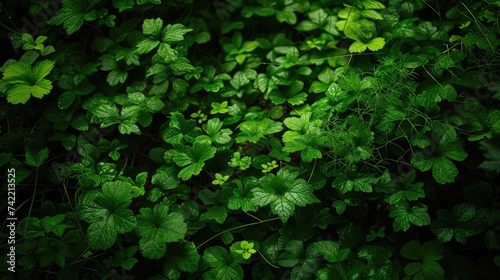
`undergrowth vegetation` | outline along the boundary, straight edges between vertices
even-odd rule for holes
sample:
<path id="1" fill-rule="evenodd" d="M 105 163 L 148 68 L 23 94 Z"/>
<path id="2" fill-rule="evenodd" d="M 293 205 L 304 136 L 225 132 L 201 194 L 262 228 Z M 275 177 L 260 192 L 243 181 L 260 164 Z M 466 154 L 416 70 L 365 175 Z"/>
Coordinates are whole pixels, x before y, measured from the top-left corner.
<path id="1" fill-rule="evenodd" d="M 14 210 L 18 219 L 15 242 L 15 272 L 9 271 L 9 244 L 2 242 L 2 279 L 350 279 L 500 279 L 500 189 L 498 178 L 500 171 L 500 1 L 362 0 L 329 1 L 325 0 L 172 0 L 78 0 L 46 1 L 24 0 L 1 3 L 3 46 L 11 48 L 1 66 L 0 95 L 0 165 L 3 170 L 15 170 L 16 200 L 7 199 L 7 184 L 2 183 L 2 213 Z"/>

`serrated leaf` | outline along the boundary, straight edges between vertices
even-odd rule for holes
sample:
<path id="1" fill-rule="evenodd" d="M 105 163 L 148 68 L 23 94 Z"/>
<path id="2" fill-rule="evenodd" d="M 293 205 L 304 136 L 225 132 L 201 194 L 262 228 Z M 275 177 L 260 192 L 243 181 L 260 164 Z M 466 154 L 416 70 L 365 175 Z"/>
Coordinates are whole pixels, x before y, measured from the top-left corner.
<path id="1" fill-rule="evenodd" d="M 143 32 L 144 33 L 142 34 L 156 36 L 154 37 L 160 38 L 163 27 L 163 21 L 160 17 L 155 19 L 145 19 L 142 26 Z"/>
<path id="2" fill-rule="evenodd" d="M 269 134 L 280 132 L 283 128 L 281 122 L 275 122 L 268 118 L 258 121 L 246 121 L 239 124 L 238 127 L 241 131 L 236 138 L 236 143 L 241 143 L 247 141 L 253 142 L 254 143 L 258 143 L 259 139 L 264 137 Z"/>
<path id="3" fill-rule="evenodd" d="M 186 272 L 195 273 L 198 269 L 198 264 L 200 259 L 200 255 L 198 253 L 194 243 L 192 242 L 187 242 L 183 244 L 174 243 L 169 246 L 168 254 L 166 256 L 166 263 L 170 264 L 176 267 L 182 271 Z"/>
<path id="4" fill-rule="evenodd" d="M 70 35 L 74 33 L 80 29 L 83 24 L 85 15 L 87 14 L 87 8 L 90 8 L 86 1 L 72 0 L 63 0 L 63 7 L 57 11 L 54 17 L 52 17 L 47 23 L 49 24 L 60 25 L 62 24 L 65 29 L 67 34 Z"/>
<path id="5" fill-rule="evenodd" d="M 454 236 L 457 241 L 463 244 L 466 244 L 468 238 L 477 234 L 483 231 L 482 227 L 476 222 L 472 220 L 476 212 L 474 205 L 467 203 L 463 203 L 454 206 L 452 212 L 446 209 L 438 209 L 438 218 L 431 223 L 431 231 L 437 236 L 439 241 L 444 242 L 450 241 Z"/>
<path id="6" fill-rule="evenodd" d="M 377 51 L 381 49 L 385 46 L 385 39 L 381 37 L 378 37 L 371 39 L 367 46 L 369 50 L 373 51 Z"/>
<path id="7" fill-rule="evenodd" d="M 183 238 L 187 231 L 187 226 L 181 213 L 172 212 L 174 213 L 168 213 L 168 207 L 160 204 L 157 204 L 152 211 L 150 208 L 141 208 L 140 213 L 137 217 L 138 224 L 137 233 L 141 238 L 139 242 L 139 246 L 143 256 L 153 259 L 157 259 L 163 257 L 166 252 L 166 243 L 178 241 Z"/>
<path id="8" fill-rule="evenodd" d="M 174 189 L 178 187 L 180 183 L 180 181 L 175 175 L 175 169 L 172 167 L 168 167 L 166 168 L 161 168 L 156 171 L 153 175 L 151 179 L 151 183 L 157 185 L 162 189 L 165 190 L 169 190 Z"/>
<path id="9" fill-rule="evenodd" d="M 220 224 L 224 223 L 226 219 L 228 214 L 226 208 L 222 206 L 211 206 L 208 210 L 207 212 L 203 213 L 200 217 L 201 221 L 214 219 L 214 220 Z"/>
<path id="10" fill-rule="evenodd" d="M 321 241 L 315 243 L 316 249 L 317 250 L 319 255 L 323 256 L 328 262 L 332 263 L 341 262 L 347 259 L 348 255 L 350 251 L 349 249 L 340 249 L 339 244 L 333 241 Z"/>
<path id="11" fill-rule="evenodd" d="M 212 269 L 207 272 L 203 273 L 203 279 L 211 279 L 216 280 L 220 279 L 225 280 L 242 280 L 244 275 L 243 270 L 239 264 L 235 261 L 234 257 L 229 254 L 225 249 L 219 246 L 214 246 L 206 249 L 202 257 L 203 261 L 207 263 Z"/>
<path id="12" fill-rule="evenodd" d="M 184 40 L 184 34 L 185 34 L 193 30 L 194 29 L 186 28 L 184 25 L 176 23 L 178 24 L 168 24 L 163 30 L 162 37 L 162 41 L 168 43 L 172 42 L 176 42 Z"/>
<path id="13" fill-rule="evenodd" d="M 126 208 L 132 203 L 132 188 L 129 184 L 119 181 L 103 183 L 102 192 L 99 192 L 93 200 L 85 201 L 78 205 L 80 216 L 84 220 L 90 223 L 87 233 L 87 237 L 93 250 L 108 250 L 115 242 L 118 234 L 123 234 L 132 231 L 137 225 L 137 221 L 132 211 Z"/>
<path id="14" fill-rule="evenodd" d="M 192 147 L 186 145 L 183 150 L 174 150 L 174 155 L 172 159 L 177 165 L 184 168 L 179 172 L 178 177 L 185 181 L 192 177 L 194 175 L 198 175 L 202 169 L 205 164 L 204 162 L 214 156 L 217 149 L 208 143 L 204 142 L 195 142 Z"/>
<path id="15" fill-rule="evenodd" d="M 391 217 L 396 217 L 393 223 L 393 227 L 396 232 L 401 230 L 406 231 L 409 229 L 411 224 L 418 226 L 430 225 L 431 221 L 430 217 L 427 212 L 427 206 L 421 203 L 418 203 L 411 207 L 407 202 L 402 202 L 396 206 L 396 208 L 391 211 L 389 215 Z"/>
<path id="16" fill-rule="evenodd" d="M 278 215 L 284 223 L 286 222 L 290 216 L 292 216 L 295 210 L 295 206 L 304 206 L 319 201 L 313 193 L 312 187 L 308 185 L 306 181 L 302 179 L 295 179 L 298 175 L 293 168 L 283 167 L 276 175 L 267 173 L 259 181 L 259 187 L 253 188 L 252 191 L 253 197 L 252 202 L 260 206 L 265 206 L 269 204 L 273 213 Z"/>

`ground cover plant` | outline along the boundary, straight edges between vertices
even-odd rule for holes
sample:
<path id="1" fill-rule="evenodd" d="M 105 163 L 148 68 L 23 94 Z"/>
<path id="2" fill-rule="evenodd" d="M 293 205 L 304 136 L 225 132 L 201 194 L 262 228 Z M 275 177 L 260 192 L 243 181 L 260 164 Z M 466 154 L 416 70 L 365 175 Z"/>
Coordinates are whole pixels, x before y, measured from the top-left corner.
<path id="1" fill-rule="evenodd" d="M 364 0 L 247 0 L 115 0 L 109 1 L 83 0 L 41 1 L 1 1 L 2 37 L 5 51 L 0 70 L 0 164 L 2 171 L 2 214 L 18 217 L 13 235 L 6 220 L 2 225 L 1 279 L 474 279 L 500 279 L 500 190 L 498 176 L 500 169 L 500 20 L 500 1 Z M 15 185 L 15 200 L 8 194 Z"/>

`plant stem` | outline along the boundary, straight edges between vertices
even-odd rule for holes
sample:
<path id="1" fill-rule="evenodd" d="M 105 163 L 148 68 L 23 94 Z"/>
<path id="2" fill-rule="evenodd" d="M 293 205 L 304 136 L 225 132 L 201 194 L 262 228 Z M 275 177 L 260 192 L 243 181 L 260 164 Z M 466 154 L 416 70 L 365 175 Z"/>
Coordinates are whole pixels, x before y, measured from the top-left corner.
<path id="1" fill-rule="evenodd" d="M 218 233 L 213 236 L 196 247 L 196 249 L 198 249 L 213 239 L 222 234 L 236 229 L 243 228 L 249 226 L 257 225 L 263 223 L 272 221 L 280 219 L 279 217 L 274 217 L 276 218 L 273 218 L 265 220 L 260 220 L 262 221 L 247 224 L 238 226 L 228 229 L 225 230 Z"/>

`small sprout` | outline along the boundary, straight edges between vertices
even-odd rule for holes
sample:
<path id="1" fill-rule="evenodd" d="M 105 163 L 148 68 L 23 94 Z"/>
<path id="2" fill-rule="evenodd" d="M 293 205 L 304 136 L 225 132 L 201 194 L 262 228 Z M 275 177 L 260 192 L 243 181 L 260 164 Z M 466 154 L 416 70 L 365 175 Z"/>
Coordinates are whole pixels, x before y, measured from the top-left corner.
<path id="1" fill-rule="evenodd" d="M 249 242 L 245 240 L 242 240 L 240 244 L 241 249 L 239 249 L 235 250 L 236 253 L 241 254 L 244 259 L 248 259 L 252 256 L 251 255 L 257 252 L 254 248 L 253 250 L 254 244 L 253 242 Z"/>
<path id="2" fill-rule="evenodd" d="M 231 162 L 227 162 L 229 166 L 234 168 L 238 167 L 242 170 L 245 170 L 249 168 L 251 164 L 251 158 L 248 156 L 241 158 L 241 154 L 239 152 L 235 152 L 234 154 L 233 152 L 233 157 L 231 158 Z"/>
<path id="3" fill-rule="evenodd" d="M 278 165 L 276 161 L 274 160 L 270 162 L 269 162 L 266 164 L 261 164 L 262 168 L 263 168 L 262 172 L 265 173 L 267 173 L 273 170 L 273 169 L 278 167 Z"/>
<path id="4" fill-rule="evenodd" d="M 210 112 L 210 114 L 216 114 L 218 113 L 223 114 L 229 112 L 229 111 L 228 107 L 227 109 L 228 103 L 227 101 L 223 101 L 222 103 L 214 102 L 211 103 L 212 108 L 213 108 Z"/>
<path id="5" fill-rule="evenodd" d="M 206 115 L 200 110 L 199 109 L 196 113 L 192 113 L 190 116 L 193 118 L 199 118 L 198 120 L 198 124 L 199 122 L 200 124 L 207 120 L 207 115 Z"/>
<path id="6" fill-rule="evenodd" d="M 216 173 L 215 176 L 216 179 L 212 181 L 212 184 L 217 185 L 221 185 L 225 183 L 229 178 L 229 175 L 226 175 L 224 176 L 219 173 Z"/>

